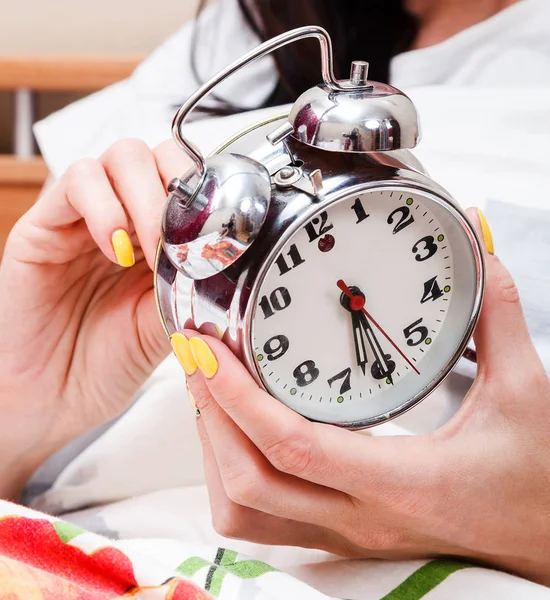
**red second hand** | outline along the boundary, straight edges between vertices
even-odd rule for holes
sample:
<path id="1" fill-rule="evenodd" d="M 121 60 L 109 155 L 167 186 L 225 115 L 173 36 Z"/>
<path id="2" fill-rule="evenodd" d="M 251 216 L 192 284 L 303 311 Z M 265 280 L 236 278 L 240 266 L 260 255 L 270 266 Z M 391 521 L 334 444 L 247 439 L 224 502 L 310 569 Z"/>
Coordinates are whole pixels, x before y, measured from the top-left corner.
<path id="1" fill-rule="evenodd" d="M 353 310 L 361 310 L 372 322 L 382 334 L 411 367 L 416 373 L 420 375 L 419 371 L 388 335 L 384 330 L 364 307 L 364 300 L 362 307 L 354 308 L 353 303 L 356 298 L 361 298 L 354 295 L 343 280 L 338 280 L 337 283 L 338 288 L 350 298 L 350 304 Z"/>

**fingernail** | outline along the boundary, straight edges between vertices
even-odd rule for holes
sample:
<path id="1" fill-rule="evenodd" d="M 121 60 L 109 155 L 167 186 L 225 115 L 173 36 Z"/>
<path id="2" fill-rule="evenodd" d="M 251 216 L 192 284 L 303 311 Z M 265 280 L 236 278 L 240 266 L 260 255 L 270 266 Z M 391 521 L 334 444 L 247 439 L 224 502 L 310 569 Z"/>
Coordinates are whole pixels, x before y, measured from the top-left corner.
<path id="1" fill-rule="evenodd" d="M 193 375 L 197 369 L 197 364 L 193 356 L 189 340 L 182 333 L 174 333 L 170 339 L 173 350 L 178 360 L 188 375 Z"/>
<path id="2" fill-rule="evenodd" d="M 490 254 L 494 254 L 494 246 L 492 234 L 488 223 L 482 211 L 478 208 L 477 210 L 483 236 L 485 245 L 487 250 Z"/>
<path id="3" fill-rule="evenodd" d="M 134 251 L 133 248 L 132 243 L 128 234 L 125 230 L 119 229 L 112 234 L 112 244 L 118 264 L 123 267 L 132 267 L 135 263 Z"/>
<path id="4" fill-rule="evenodd" d="M 192 337 L 190 340 L 191 350 L 198 367 L 205 377 L 210 378 L 216 374 L 218 370 L 218 362 L 214 354 L 206 342 L 202 338 L 196 337 Z"/>
<path id="5" fill-rule="evenodd" d="M 221 341 L 222 338 L 223 340 L 223 332 L 219 326 L 217 325 L 215 325 L 216 330 Z"/>

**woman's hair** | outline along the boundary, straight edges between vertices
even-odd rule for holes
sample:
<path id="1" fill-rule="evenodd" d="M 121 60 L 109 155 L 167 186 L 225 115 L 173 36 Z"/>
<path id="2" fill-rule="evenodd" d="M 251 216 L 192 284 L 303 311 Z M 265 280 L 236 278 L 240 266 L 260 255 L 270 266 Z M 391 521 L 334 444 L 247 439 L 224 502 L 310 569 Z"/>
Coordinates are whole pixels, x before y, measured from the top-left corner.
<path id="1" fill-rule="evenodd" d="M 414 40 L 417 30 L 417 20 L 405 10 L 403 0 L 238 0 L 246 22 L 262 41 L 294 28 L 307 25 L 318 25 L 325 28 L 331 36 L 334 50 L 334 70 L 338 79 L 348 78 L 352 60 L 365 60 L 370 62 L 369 78 L 381 82 L 388 83 L 390 62 L 393 56 L 408 49 Z M 278 84 L 273 93 L 263 106 L 273 106 L 293 101 L 303 92 L 319 83 L 321 78 L 320 71 L 319 45 L 317 40 L 303 40 L 280 49 L 274 55 L 279 77 Z M 225 114 L 243 110 L 224 101 L 216 113 Z M 200 0 L 198 12 L 200 13 L 208 0 Z M 197 76 L 196 57 L 192 54 L 193 68 Z M 203 34 L 200 28 L 195 26 L 195 36 Z"/>

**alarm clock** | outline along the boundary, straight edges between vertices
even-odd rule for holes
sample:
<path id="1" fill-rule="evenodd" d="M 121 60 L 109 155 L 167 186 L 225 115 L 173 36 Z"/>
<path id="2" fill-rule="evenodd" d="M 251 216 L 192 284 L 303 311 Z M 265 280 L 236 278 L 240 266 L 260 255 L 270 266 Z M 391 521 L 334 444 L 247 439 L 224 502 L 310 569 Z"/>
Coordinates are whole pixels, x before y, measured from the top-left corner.
<path id="1" fill-rule="evenodd" d="M 413 102 L 397 88 L 368 80 L 368 62 L 353 61 L 349 80 L 334 79 L 331 42 L 326 30 L 314 26 L 296 29 L 265 42 L 206 82 L 177 112 L 172 129 L 174 139 L 193 162 L 191 170 L 169 183 L 155 273 L 157 305 L 168 336 L 186 327 L 221 336 L 264 390 L 307 419 L 353 429 L 368 428 L 400 415 L 420 402 L 442 382 L 464 353 L 478 318 L 484 290 L 484 263 L 480 244 L 472 225 L 449 193 L 433 180 L 410 151 L 420 140 L 419 118 Z M 231 138 L 206 159 L 184 135 L 181 128 L 191 109 L 219 83 L 245 65 L 289 43 L 311 36 L 320 41 L 322 82 L 298 98 L 288 113 L 264 120 Z"/>

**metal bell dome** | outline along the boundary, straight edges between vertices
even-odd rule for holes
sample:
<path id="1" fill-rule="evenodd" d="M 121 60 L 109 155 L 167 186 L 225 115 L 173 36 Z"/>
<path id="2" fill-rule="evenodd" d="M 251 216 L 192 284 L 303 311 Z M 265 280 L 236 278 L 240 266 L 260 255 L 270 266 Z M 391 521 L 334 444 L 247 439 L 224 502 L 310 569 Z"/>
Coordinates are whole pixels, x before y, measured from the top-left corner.
<path id="1" fill-rule="evenodd" d="M 350 81 L 339 81 L 340 88 L 336 90 L 323 83 L 308 90 L 298 98 L 291 110 L 288 120 L 293 130 L 290 136 L 308 145 L 328 151 L 362 153 L 415 148 L 421 137 L 418 113 L 412 101 L 401 91 L 389 85 L 367 80 L 368 64 L 362 61 L 355 61 L 352 65 Z"/>

